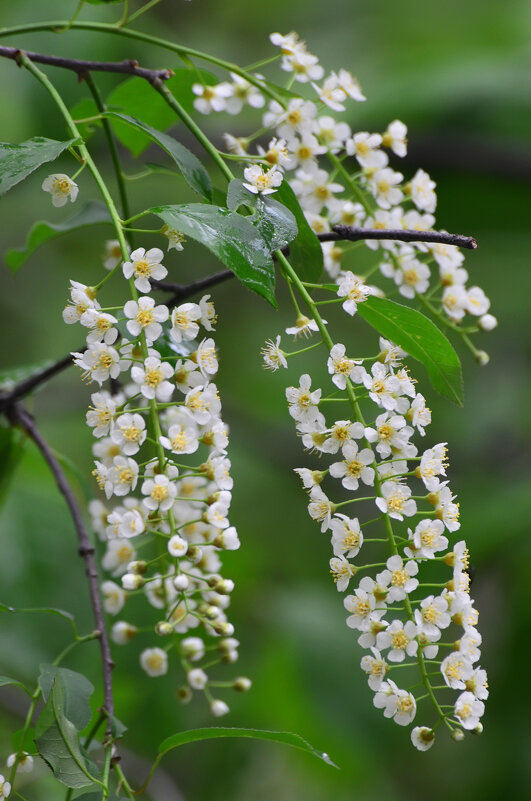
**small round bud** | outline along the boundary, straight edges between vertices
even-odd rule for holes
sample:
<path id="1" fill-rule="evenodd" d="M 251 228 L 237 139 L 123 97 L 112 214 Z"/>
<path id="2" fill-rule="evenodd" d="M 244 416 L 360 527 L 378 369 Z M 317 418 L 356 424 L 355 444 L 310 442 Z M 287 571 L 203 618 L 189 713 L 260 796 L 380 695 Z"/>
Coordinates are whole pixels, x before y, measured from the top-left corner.
<path id="1" fill-rule="evenodd" d="M 28 773 L 32 771 L 34 763 L 33 757 L 23 750 L 20 754 L 13 753 L 8 756 L 6 763 L 8 768 L 12 768 L 18 756 L 18 761 L 17 770 L 22 773 Z M 5 795 L 6 799 L 7 795 Z"/>
<path id="2" fill-rule="evenodd" d="M 490 360 L 490 356 L 487 352 L 482 350 L 475 351 L 474 357 L 477 363 L 481 366 L 487 365 Z"/>
<path id="3" fill-rule="evenodd" d="M 125 573 L 121 579 L 123 588 L 126 590 L 133 591 L 139 589 L 143 587 L 145 582 L 143 578 L 140 575 L 132 573 Z"/>
<path id="4" fill-rule="evenodd" d="M 195 564 L 201 561 L 203 557 L 203 553 L 201 548 L 195 545 L 193 545 L 188 548 L 187 556 Z"/>
<path id="5" fill-rule="evenodd" d="M 483 733 L 483 725 L 480 721 L 472 731 L 472 733 L 478 735 L 482 733 Z"/>
<path id="6" fill-rule="evenodd" d="M 460 729 L 454 728 L 451 733 L 451 736 L 454 741 L 459 742 L 463 741 L 465 736 L 463 731 Z"/>
<path id="7" fill-rule="evenodd" d="M 219 633 L 225 636 L 231 636 L 234 632 L 234 625 L 229 622 L 225 621 L 220 623 L 220 631 Z"/>
<path id="8" fill-rule="evenodd" d="M 229 594 L 233 591 L 235 586 L 233 581 L 229 579 L 221 579 L 215 586 L 215 591 L 221 595 L 225 595 Z"/>
<path id="9" fill-rule="evenodd" d="M 239 677 L 234 679 L 233 686 L 234 690 L 241 692 L 247 692 L 251 688 L 252 684 L 251 680 L 246 677 Z"/>
<path id="10" fill-rule="evenodd" d="M 497 327 L 498 323 L 497 318 L 490 314 L 485 314 L 480 317 L 478 321 L 478 326 L 484 331 L 488 332 L 492 330 Z"/>
<path id="11" fill-rule="evenodd" d="M 222 577 L 218 574 L 214 574 L 208 578 L 208 584 L 211 588 L 215 588 L 218 583 L 218 582 L 222 580 Z"/>
<path id="12" fill-rule="evenodd" d="M 210 705 L 210 709 L 211 713 L 214 717 L 220 717 L 226 714 L 230 711 L 229 707 L 224 701 L 217 699 L 213 699 Z"/>
<path id="13" fill-rule="evenodd" d="M 217 645 L 219 651 L 223 652 L 224 651 L 230 651 L 235 650 L 239 647 L 240 643 L 237 639 L 230 637 L 226 637 L 228 638 L 221 639 Z"/>
<path id="14" fill-rule="evenodd" d="M 237 661 L 239 656 L 237 650 L 231 650 L 223 652 L 220 658 L 223 663 L 231 664 Z"/>
<path id="15" fill-rule="evenodd" d="M 182 640 L 180 644 L 180 651 L 182 656 L 192 661 L 198 661 L 205 655 L 205 646 L 203 640 L 198 637 L 189 637 Z"/>
<path id="16" fill-rule="evenodd" d="M 193 696 L 191 689 L 188 686 L 184 685 L 177 690 L 177 696 L 180 702 L 184 704 L 190 702 Z"/>
<path id="17" fill-rule="evenodd" d="M 174 631 L 172 624 L 167 621 L 158 621 L 155 627 L 155 630 L 158 635 L 162 637 L 171 635 Z"/>
<path id="18" fill-rule="evenodd" d="M 189 580 L 187 576 L 183 574 L 178 574 L 180 575 L 175 576 L 173 580 L 173 584 L 176 590 L 181 591 L 185 591 L 189 586 Z"/>
<path id="19" fill-rule="evenodd" d="M 206 618 L 213 621 L 217 619 L 221 615 L 221 610 L 217 607 L 212 605 L 208 606 L 204 613 Z"/>
<path id="20" fill-rule="evenodd" d="M 137 636 L 138 631 L 137 627 L 125 621 L 118 621 L 111 627 L 111 638 L 114 643 L 118 645 L 125 645 Z"/>
<path id="21" fill-rule="evenodd" d="M 145 574 L 147 571 L 147 563 L 144 561 L 132 561 L 127 566 L 127 571 L 134 574 L 141 575 Z"/>
<path id="22" fill-rule="evenodd" d="M 241 546 L 235 526 L 231 526 L 218 534 L 212 543 L 217 547 L 227 550 L 236 550 Z"/>
<path id="23" fill-rule="evenodd" d="M 167 547 L 170 555 L 177 558 L 181 557 L 185 555 L 189 549 L 188 541 L 176 534 L 169 539 Z"/>

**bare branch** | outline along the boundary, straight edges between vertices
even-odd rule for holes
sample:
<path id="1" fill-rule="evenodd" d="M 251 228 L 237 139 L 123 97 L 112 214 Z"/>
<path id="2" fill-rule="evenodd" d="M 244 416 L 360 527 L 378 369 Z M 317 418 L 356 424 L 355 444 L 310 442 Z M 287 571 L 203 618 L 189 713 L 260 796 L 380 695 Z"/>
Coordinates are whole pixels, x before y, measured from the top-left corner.
<path id="1" fill-rule="evenodd" d="M 142 78 L 153 84 L 154 80 L 165 81 L 172 77 L 173 73 L 172 69 L 153 70 L 140 67 L 137 61 L 132 59 L 119 62 L 110 62 L 83 60 L 62 57 L 32 52 L 13 47 L 0 46 L 0 56 L 18 61 L 22 52 L 33 62 L 59 67 L 73 71 L 78 75 L 79 80 L 83 80 L 84 75 L 94 71 L 123 74 Z"/>
<path id="2" fill-rule="evenodd" d="M 72 357 L 69 353 L 68 355 L 42 370 L 37 372 L 20 382 L 11 390 L 0 394 L 0 412 L 4 412 L 18 400 L 26 396 L 34 389 L 38 386 L 59 373 L 72 364 Z"/>
<path id="3" fill-rule="evenodd" d="M 104 707 L 108 720 L 107 731 L 110 732 L 110 724 L 109 715 L 114 715 L 114 707 L 111 672 L 114 665 L 112 658 L 105 622 L 99 587 L 99 578 L 96 566 L 95 555 L 95 550 L 90 540 L 78 505 L 71 488 L 57 459 L 52 450 L 38 429 L 32 416 L 21 405 L 13 404 L 9 410 L 9 418 L 12 424 L 20 426 L 35 443 L 41 452 L 53 475 L 59 490 L 67 503 L 76 531 L 78 543 L 78 551 L 84 561 L 94 619 L 99 641 L 102 661 L 104 696 Z"/>
<path id="4" fill-rule="evenodd" d="M 336 241 L 389 240 L 412 242 L 440 243 L 474 250 L 478 248 L 477 242 L 473 237 L 434 231 L 422 231 L 403 229 L 366 229 L 341 225 L 335 225 L 332 231 L 316 235 L 321 242 Z"/>

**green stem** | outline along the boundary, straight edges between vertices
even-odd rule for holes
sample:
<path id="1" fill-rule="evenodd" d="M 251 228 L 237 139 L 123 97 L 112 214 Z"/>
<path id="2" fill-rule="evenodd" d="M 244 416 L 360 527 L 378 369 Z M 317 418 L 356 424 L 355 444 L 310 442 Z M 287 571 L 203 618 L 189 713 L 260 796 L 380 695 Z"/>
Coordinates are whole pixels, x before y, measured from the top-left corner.
<path id="1" fill-rule="evenodd" d="M 133 21 L 161 2 L 161 0 L 151 0 L 131 15 L 126 22 L 131 22 Z"/>
<path id="2" fill-rule="evenodd" d="M 344 166 L 342 162 L 335 154 L 328 152 L 327 155 L 328 159 L 341 175 L 347 184 L 351 192 L 361 204 L 364 208 L 368 215 L 372 216 L 373 210 L 364 193 L 352 177 Z"/>

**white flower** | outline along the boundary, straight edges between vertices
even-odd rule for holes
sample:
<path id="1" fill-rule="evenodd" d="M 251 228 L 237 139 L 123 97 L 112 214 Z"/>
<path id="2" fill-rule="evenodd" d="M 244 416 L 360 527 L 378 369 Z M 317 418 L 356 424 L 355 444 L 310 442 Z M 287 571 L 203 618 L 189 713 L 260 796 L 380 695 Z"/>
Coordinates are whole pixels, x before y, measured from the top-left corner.
<path id="1" fill-rule="evenodd" d="M 195 668 L 187 672 L 187 679 L 188 683 L 192 689 L 199 690 L 203 690 L 206 686 L 208 682 L 208 677 L 206 673 L 200 668 Z"/>
<path id="2" fill-rule="evenodd" d="M 202 340 L 194 354 L 192 356 L 195 360 L 201 372 L 205 379 L 209 380 L 217 373 L 218 369 L 217 351 L 216 350 L 214 339 L 210 338 Z"/>
<path id="3" fill-rule="evenodd" d="M 332 575 L 338 591 L 342 592 L 347 589 L 351 577 L 355 575 L 356 568 L 347 561 L 344 556 L 339 557 L 332 557 L 330 560 L 330 572 Z"/>
<path id="4" fill-rule="evenodd" d="M 320 116 L 314 123 L 314 130 L 315 134 L 318 138 L 332 153 L 336 153 L 340 151 L 351 134 L 350 126 L 347 123 L 335 120 L 332 116 Z"/>
<path id="5" fill-rule="evenodd" d="M 376 201 L 381 208 L 388 209 L 399 204 L 403 198 L 403 191 L 397 186 L 403 181 L 403 174 L 386 167 L 377 171 L 369 178 L 369 185 L 374 194 Z"/>
<path id="6" fill-rule="evenodd" d="M 170 481 L 167 475 L 159 474 L 152 479 L 145 480 L 142 486 L 142 493 L 146 496 L 143 500 L 144 506 L 152 512 L 158 509 L 162 512 L 166 512 L 172 505 L 177 493 L 177 489 L 175 483 Z"/>
<path id="7" fill-rule="evenodd" d="M 370 688 L 375 692 L 380 690 L 386 675 L 389 669 L 387 663 L 376 648 L 372 647 L 371 649 L 373 656 L 367 655 L 361 658 L 360 666 L 368 675 L 368 683 Z"/>
<path id="8" fill-rule="evenodd" d="M 347 271 L 342 277 L 338 285 L 338 289 L 337 296 L 347 298 L 341 307 L 352 316 L 356 313 L 358 304 L 366 300 L 372 293 L 371 288 L 367 286 L 356 276 L 351 271 Z"/>
<path id="9" fill-rule="evenodd" d="M 472 664 L 465 655 L 459 652 L 453 652 L 442 661 L 440 669 L 446 684 L 453 689 L 466 689 L 466 683 L 473 675 L 474 670 Z"/>
<path id="10" fill-rule="evenodd" d="M 108 541 L 107 549 L 102 559 L 102 566 L 105 570 L 110 572 L 115 576 L 119 576 L 126 572 L 128 564 L 135 559 L 136 552 L 131 542 L 127 539 L 116 538 Z"/>
<path id="11" fill-rule="evenodd" d="M 415 529 L 414 533 L 408 528 L 409 535 L 413 542 L 413 547 L 407 549 L 408 555 L 413 555 L 424 558 L 433 558 L 435 553 L 445 550 L 448 546 L 448 539 L 443 536 L 444 526 L 440 520 L 436 519 L 424 519 L 419 522 Z"/>
<path id="12" fill-rule="evenodd" d="M 231 72 L 230 75 L 232 79 L 232 94 L 228 100 L 226 106 L 226 111 L 230 114 L 235 115 L 240 113 L 243 107 L 244 103 L 246 103 L 253 108 L 262 108 L 265 102 L 264 98 L 256 86 L 250 83 L 241 76 Z M 254 77 L 262 77 L 258 75 Z"/>
<path id="13" fill-rule="evenodd" d="M 386 600 L 390 602 L 404 600 L 406 596 L 417 588 L 419 579 L 413 578 L 418 572 L 418 566 L 416 562 L 411 560 L 404 563 L 402 559 L 399 555 L 393 555 L 387 559 L 386 565 L 387 569 L 381 572 L 377 577 L 380 584 L 389 585 L 389 589 Z"/>
<path id="14" fill-rule="evenodd" d="M 330 520 L 330 528 L 332 532 L 332 538 L 331 540 L 334 556 L 345 556 L 348 558 L 354 558 L 359 552 L 363 543 L 363 537 L 358 518 L 351 519 L 342 513 L 338 513 Z"/>
<path id="15" fill-rule="evenodd" d="M 65 174 L 51 174 L 45 178 L 42 184 L 42 189 L 51 194 L 52 204 L 56 207 L 63 207 L 67 202 L 69 198 L 72 203 L 77 199 L 79 189 L 76 183 Z"/>
<path id="16" fill-rule="evenodd" d="M 386 166 L 388 162 L 387 155 L 382 151 L 379 148 L 382 143 L 382 137 L 378 134 L 371 134 L 367 132 L 361 132 L 356 134 L 350 139 L 346 141 L 345 148 L 348 155 L 354 155 L 361 166 L 366 168 L 379 169 Z"/>
<path id="17" fill-rule="evenodd" d="M 87 350 L 83 353 L 71 353 L 74 357 L 74 364 L 81 368 L 84 372 L 82 377 L 87 380 L 94 381 L 102 385 L 104 381 L 110 378 L 118 378 L 121 371 L 126 368 L 126 363 L 120 360 L 119 354 L 114 348 L 103 343 L 98 342 L 89 344 Z"/>
<path id="18" fill-rule="evenodd" d="M 9 781 L 5 780 L 4 776 L 0 774 L 0 801 L 3 801 L 8 798 L 11 792 L 11 785 Z"/>
<path id="19" fill-rule="evenodd" d="M 335 344 L 332 348 L 327 363 L 328 371 L 332 376 L 332 381 L 340 390 L 346 390 L 347 377 L 358 384 L 364 373 L 364 368 L 360 368 L 361 361 L 347 358 L 345 354 L 347 350 L 343 344 Z"/>
<path id="20" fill-rule="evenodd" d="M 274 166 L 265 172 L 262 166 L 258 165 L 251 165 L 244 169 L 244 175 L 245 181 L 242 185 L 253 194 L 258 194 L 267 195 L 275 192 L 283 181 L 283 174 Z"/>
<path id="21" fill-rule="evenodd" d="M 186 393 L 185 400 L 185 406 L 189 411 L 192 417 L 198 425 L 209 425 L 213 419 L 218 417 L 221 409 L 221 405 L 215 384 L 209 384 L 205 386 L 199 386 L 191 389 Z"/>
<path id="22" fill-rule="evenodd" d="M 392 662 L 401 662 L 405 659 L 406 654 L 411 657 L 416 655 L 418 647 L 418 643 L 415 638 L 417 633 L 417 627 L 413 622 L 409 620 L 404 624 L 397 619 L 392 621 L 386 630 L 378 633 L 376 639 L 376 646 L 379 650 L 390 649 L 387 658 Z"/>
<path id="23" fill-rule="evenodd" d="M 34 764 L 34 760 L 32 756 L 23 750 L 23 752 L 10 754 L 7 759 L 6 762 L 7 767 L 12 768 L 18 757 L 17 772 L 24 773 L 28 773 L 32 771 Z M 0 790 L 3 794 L 4 798 L 7 798 L 9 791 L 6 792 L 6 786 L 4 781 L 3 789 L 0 785 Z M 4 779 L 2 778 L 0 778 L 0 782 Z"/>
<path id="24" fill-rule="evenodd" d="M 138 337 L 143 330 L 149 344 L 159 338 L 162 332 L 162 327 L 160 324 L 168 319 L 169 315 L 169 310 L 165 305 L 155 306 L 155 300 L 148 296 L 143 296 L 138 298 L 138 302 L 131 300 L 126 303 L 124 307 L 124 314 L 129 319 L 127 323 L 127 329 L 134 337 Z"/>
<path id="25" fill-rule="evenodd" d="M 328 206 L 335 201 L 334 194 L 343 192 L 344 188 L 341 184 L 330 181 L 330 175 L 324 170 L 308 165 L 303 169 L 299 169 L 296 174 L 296 179 L 291 181 L 291 186 L 297 195 L 302 207 L 306 211 L 313 212 L 317 214 L 321 212 L 323 206 Z"/>
<path id="26" fill-rule="evenodd" d="M 103 391 L 91 394 L 91 400 L 92 404 L 86 414 L 86 419 L 87 425 L 93 428 L 93 435 L 98 438 L 109 434 L 113 421 L 113 417 L 116 410 L 116 404 L 108 392 Z"/>
<path id="27" fill-rule="evenodd" d="M 163 252 L 158 248 L 152 248 L 146 251 L 144 248 L 136 248 L 130 255 L 130 260 L 123 263 L 123 275 L 128 279 L 135 275 L 134 284 L 138 291 L 145 293 L 150 292 L 151 288 L 150 279 L 160 280 L 166 277 L 168 271 L 161 263 L 163 256 Z"/>
<path id="28" fill-rule="evenodd" d="M 408 186 L 410 196 L 418 209 L 431 213 L 435 211 L 437 203 L 437 199 L 435 191 L 434 191 L 436 184 L 424 170 L 418 169 Z"/>
<path id="29" fill-rule="evenodd" d="M 324 532 L 329 528 L 330 528 L 331 516 L 334 510 L 331 502 L 319 486 L 315 486 L 310 491 L 310 502 L 308 506 L 308 511 L 311 518 L 321 523 L 321 531 Z"/>
<path id="30" fill-rule="evenodd" d="M 413 745 L 420 751 L 427 751 L 433 744 L 435 739 L 435 735 L 432 729 L 427 727 L 421 726 L 423 727 L 414 727 L 411 733 L 411 740 Z"/>
<path id="31" fill-rule="evenodd" d="M 289 414 L 296 420 L 300 422 L 311 422 L 318 416 L 318 410 L 317 406 L 321 397 L 321 389 L 311 391 L 311 377 L 307 374 L 303 374 L 300 379 L 300 384 L 298 388 L 289 386 L 286 390 L 286 395 L 289 405 Z"/>
<path id="32" fill-rule="evenodd" d="M 232 97 L 233 93 L 233 88 L 228 82 L 223 82 L 215 85 L 193 84 L 191 89 L 196 96 L 193 102 L 194 108 L 202 114 L 208 114 L 212 111 L 218 112 L 226 110 L 228 98 Z"/>
<path id="33" fill-rule="evenodd" d="M 199 300 L 200 318 L 200 323 L 208 332 L 215 330 L 214 327 L 217 321 L 217 317 L 214 304 L 210 299 L 211 295 L 205 295 Z"/>
<path id="34" fill-rule="evenodd" d="M 140 391 L 145 398 L 150 399 L 156 399 L 161 402 L 168 402 L 174 390 L 174 385 L 167 380 L 173 376 L 173 367 L 167 362 L 163 362 L 158 358 L 154 356 L 149 356 L 144 362 L 144 366 L 134 365 L 131 370 L 131 377 L 135 383 L 140 386 Z"/>
<path id="35" fill-rule="evenodd" d="M 476 698 L 473 693 L 466 691 L 459 696 L 455 704 L 454 711 L 455 716 L 460 722 L 463 727 L 468 730 L 476 729 L 484 712 L 484 703 Z"/>
<path id="36" fill-rule="evenodd" d="M 156 647 L 143 650 L 140 656 L 140 664 L 144 671 L 151 677 L 157 677 L 166 674 L 168 669 L 168 657 L 166 652 L 161 649 Z"/>
<path id="37" fill-rule="evenodd" d="M 444 310 L 451 319 L 458 321 L 463 318 L 469 306 L 469 298 L 466 290 L 462 284 L 453 284 L 445 288 L 442 297 L 442 305 Z"/>
<path id="38" fill-rule="evenodd" d="M 382 493 L 383 497 L 378 497 L 375 502 L 378 507 L 384 514 L 386 513 L 391 517 L 398 520 L 403 520 L 404 516 L 411 516 L 416 513 L 417 507 L 415 500 L 411 499 L 411 489 L 406 485 L 390 480 L 383 482 L 382 489 Z"/>
<path id="39" fill-rule="evenodd" d="M 197 435 L 197 429 L 194 425 L 177 423 L 170 426 L 168 430 L 168 436 L 161 436 L 160 441 L 164 448 L 176 454 L 190 454 L 195 452 L 199 446 L 199 441 Z M 189 422 L 192 423 L 191 419 Z"/>
<path id="40" fill-rule="evenodd" d="M 446 475 L 445 468 L 449 465 L 446 456 L 447 450 L 446 443 L 440 443 L 424 452 L 421 458 L 419 469 L 420 476 L 426 488 L 431 492 L 436 492 L 440 485 L 440 481 L 437 476 L 442 475 Z"/>
<path id="41" fill-rule="evenodd" d="M 332 72 L 330 76 L 325 80 L 321 88 L 312 82 L 313 88 L 317 93 L 321 101 L 330 108 L 335 111 L 340 112 L 345 110 L 344 102 L 347 96 L 346 93 L 340 85 L 339 79 L 335 72 Z"/>
<path id="42" fill-rule="evenodd" d="M 127 596 L 123 589 L 113 581 L 104 581 L 101 586 L 101 590 L 104 609 L 108 614 L 115 615 L 121 611 L 125 603 Z"/>
<path id="43" fill-rule="evenodd" d="M 487 674 L 485 670 L 479 668 L 475 668 L 472 677 L 466 681 L 466 686 L 467 690 L 473 693 L 478 699 L 483 700 L 487 699 L 489 695 L 487 679 Z"/>
<path id="44" fill-rule="evenodd" d="M 437 517 L 441 519 L 447 529 L 451 532 L 455 532 L 460 528 L 459 515 L 459 504 L 454 502 L 456 496 L 451 493 L 449 487 L 441 485 L 440 489 L 435 494 L 435 504 Z"/>
<path id="45" fill-rule="evenodd" d="M 198 637 L 188 637 L 181 640 L 179 647 L 182 656 L 191 661 L 198 661 L 202 659 L 205 653 L 205 645 L 203 640 Z"/>
<path id="46" fill-rule="evenodd" d="M 184 340 L 191 340 L 195 338 L 199 330 L 199 326 L 196 321 L 201 319 L 202 314 L 200 306 L 195 303 L 185 303 L 175 308 L 172 313 L 171 317 L 172 327 L 170 331 L 170 335 L 177 344 Z"/>
<path id="47" fill-rule="evenodd" d="M 179 558 L 185 555 L 188 549 L 188 541 L 176 534 L 169 539 L 168 544 L 168 551 L 172 557 Z"/>
<path id="48" fill-rule="evenodd" d="M 117 444 L 125 455 L 131 456 L 138 452 L 147 435 L 144 418 L 139 414 L 132 414 L 126 413 L 117 418 L 111 434 L 112 441 Z"/>
<path id="49" fill-rule="evenodd" d="M 361 439 L 364 435 L 364 429 L 362 424 L 358 422 L 353 423 L 349 420 L 341 420 L 335 422 L 326 432 L 326 437 L 320 449 L 324 452 L 334 454 L 341 448 L 353 439 Z"/>
<path id="50" fill-rule="evenodd" d="M 376 608 L 376 595 L 361 587 L 361 581 L 359 586 L 352 595 L 347 596 L 344 600 L 345 609 L 351 613 L 346 621 L 347 627 L 363 631 L 369 631 L 372 622 L 379 621 L 385 613 L 385 608 Z"/>
<path id="51" fill-rule="evenodd" d="M 410 257 L 403 260 L 401 264 L 401 269 L 395 271 L 394 278 L 395 283 L 398 285 L 400 294 L 410 299 L 414 298 L 416 293 L 421 294 L 425 293 L 429 286 L 430 275 L 431 275 L 429 267 L 425 264 L 417 259 Z"/>
<path id="52" fill-rule="evenodd" d="M 397 395 L 400 395 L 400 383 L 398 378 L 389 372 L 386 366 L 380 362 L 377 362 L 372 365 L 371 374 L 365 373 L 363 377 L 363 383 L 369 391 L 369 395 L 373 402 L 391 412 L 397 408 Z"/>
<path id="53" fill-rule="evenodd" d="M 113 642 L 118 645 L 125 645 L 135 638 L 138 633 L 138 628 L 135 626 L 125 621 L 118 621 L 112 626 L 110 634 Z"/>
<path id="54" fill-rule="evenodd" d="M 384 412 L 375 419 L 376 429 L 369 427 L 365 428 L 365 436 L 368 442 L 377 442 L 376 449 L 382 458 L 387 458 L 393 453 L 403 450 L 408 443 L 409 438 L 413 433 L 413 429 L 406 425 L 405 419 L 399 415 L 392 415 L 388 412 Z"/>
<path id="55" fill-rule="evenodd" d="M 421 601 L 420 608 L 415 610 L 415 620 L 419 634 L 425 634 L 431 641 L 440 639 L 440 630 L 448 627 L 451 621 L 448 612 L 448 603 L 444 597 L 431 595 Z"/>
<path id="56" fill-rule="evenodd" d="M 467 293 L 467 306 L 466 308 L 469 313 L 475 316 L 482 316 L 487 312 L 490 306 L 490 301 L 481 288 L 477 286 L 474 286 L 469 289 Z"/>
<path id="57" fill-rule="evenodd" d="M 281 168 L 289 168 L 292 163 L 292 158 L 288 152 L 286 140 L 284 139 L 272 138 L 269 143 L 266 150 L 258 144 L 257 148 L 258 154 L 266 160 L 271 165 L 275 165 Z"/>
<path id="58" fill-rule="evenodd" d="M 164 235 L 168 240 L 168 250 L 173 249 L 180 251 L 184 251 L 183 242 L 186 241 L 184 236 L 181 232 L 176 229 L 171 228 L 167 225 L 164 225 L 161 230 L 162 235 Z M 148 290 L 140 290 L 143 291 L 150 291 Z M 153 276 L 155 279 L 156 277 L 154 274 Z"/>
<path id="59" fill-rule="evenodd" d="M 143 533 L 145 528 L 144 519 L 141 512 L 138 508 L 128 508 L 124 507 L 116 507 L 108 516 L 109 527 L 107 530 L 109 536 L 121 538 L 128 538 L 138 536 Z M 135 498 L 124 498 L 125 504 L 132 501 L 135 505 L 141 503 Z"/>
<path id="60" fill-rule="evenodd" d="M 115 456 L 112 463 L 112 467 L 106 471 L 105 480 L 105 492 L 108 499 L 113 494 L 120 496 L 126 495 L 135 489 L 138 478 L 139 468 L 137 463 L 131 458 L 123 456 Z M 96 463 L 99 469 L 101 469 L 99 463 Z"/>
<path id="61" fill-rule="evenodd" d="M 344 69 L 340 69 L 338 77 L 339 85 L 350 98 L 360 102 L 367 100 L 362 93 L 360 85 L 357 79 L 348 71 Z"/>
<path id="62" fill-rule="evenodd" d="M 235 526 L 230 527 L 217 533 L 214 542 L 214 546 L 228 550 L 237 550 L 240 546 L 240 542 Z"/>
<path id="63" fill-rule="evenodd" d="M 382 142 L 383 146 L 391 149 L 398 157 L 404 157 L 407 153 L 407 126 L 402 122 L 398 120 L 395 120 L 389 124 L 387 129 L 382 138 Z"/>
<path id="64" fill-rule="evenodd" d="M 383 709 L 385 717 L 392 717 L 400 725 L 408 725 L 413 719 L 416 713 L 416 703 L 412 694 L 405 690 L 399 689 L 395 683 L 390 679 L 382 683 L 381 688 L 375 695 L 373 700 L 375 707 Z"/>
<path id="65" fill-rule="evenodd" d="M 72 324 L 81 320 L 82 315 L 89 309 L 100 309 L 100 304 L 95 300 L 96 294 L 94 289 L 76 281 L 70 280 L 70 301 L 63 311 L 62 315 L 63 321 L 67 324 Z"/>
<path id="66" fill-rule="evenodd" d="M 307 317 L 305 315 L 299 314 L 296 320 L 295 326 L 286 328 L 285 331 L 288 335 L 293 335 L 295 339 L 301 335 L 305 337 L 311 336 L 312 333 L 319 331 L 317 324 L 314 320 Z M 327 323 L 323 319 L 323 323 Z"/>
<path id="67" fill-rule="evenodd" d="M 425 435 L 424 427 L 431 423 L 431 410 L 426 406 L 424 397 L 419 393 L 417 393 L 407 414 L 407 419 L 411 421 L 413 425 L 418 429 L 419 433 L 423 436 Z"/>
<path id="68" fill-rule="evenodd" d="M 319 143 L 318 139 L 311 132 L 306 132 L 288 141 L 287 146 L 291 157 L 286 169 L 293 169 L 298 166 L 303 167 L 307 165 L 311 167 L 315 165 L 316 157 L 326 152 L 327 148 Z"/>
<path id="69" fill-rule="evenodd" d="M 281 368 L 279 367 L 287 368 L 287 362 L 285 354 L 280 347 L 281 336 L 277 335 L 275 343 L 272 339 L 266 341 L 264 346 L 261 350 L 262 357 L 264 362 L 263 366 L 268 370 L 275 371 Z"/>
<path id="70" fill-rule="evenodd" d="M 369 449 L 365 449 L 359 450 L 357 443 L 351 440 L 342 447 L 343 461 L 333 463 L 330 467 L 330 475 L 336 478 L 342 478 L 342 484 L 345 488 L 353 491 L 358 489 L 360 480 L 364 483 L 371 486 L 374 484 L 374 469 L 368 466 L 374 462 L 374 453 Z"/>
<path id="71" fill-rule="evenodd" d="M 117 267 L 122 260 L 122 249 L 119 240 L 106 240 L 102 259 L 104 268 L 110 271 Z"/>

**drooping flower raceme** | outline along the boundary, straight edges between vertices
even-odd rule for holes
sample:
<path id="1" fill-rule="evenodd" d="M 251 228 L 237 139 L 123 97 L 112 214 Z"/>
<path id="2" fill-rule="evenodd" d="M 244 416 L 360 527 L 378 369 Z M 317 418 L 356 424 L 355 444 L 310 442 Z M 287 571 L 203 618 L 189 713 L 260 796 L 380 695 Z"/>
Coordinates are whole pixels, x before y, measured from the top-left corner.
<path id="1" fill-rule="evenodd" d="M 215 341 L 210 335 L 216 323 L 216 312 L 208 296 L 170 309 L 152 299 L 150 279 L 166 276 L 162 250 L 137 248 L 123 263 L 121 269 L 131 288 L 132 296 L 114 316 L 107 315 L 108 325 L 97 325 L 103 315 L 93 289 L 72 281 L 71 300 L 64 313 L 66 323 L 80 322 L 90 328 L 86 351 L 73 354 L 75 363 L 82 369 L 85 380 L 96 385 L 86 417 L 94 437 L 95 478 L 104 498 L 90 502 L 94 530 L 106 545 L 101 566 L 112 576 L 101 587 L 105 611 L 112 616 L 122 615 L 130 594 L 143 594 L 154 614 L 153 635 L 140 634 L 134 623 L 121 618 L 112 626 L 111 637 L 116 645 L 124 645 L 141 637 L 140 666 L 151 678 L 166 674 L 176 653 L 186 677 L 178 695 L 184 703 L 197 691 L 205 694 L 212 714 L 217 717 L 229 711 L 227 703 L 211 695 L 211 668 L 215 662 L 234 662 L 238 657 L 238 644 L 227 612 L 234 583 L 221 575 L 222 550 L 235 550 L 240 546 L 238 535 L 228 518 L 232 494 L 227 427 L 221 417 L 221 405 L 215 381 L 218 365 Z M 231 684 L 236 690 L 248 689 L 250 681 L 240 677 Z M 103 337 L 93 338 L 93 330 L 105 331 Z M 109 378 L 116 382 L 107 389 Z M 190 466 L 181 463 L 191 457 Z"/>

